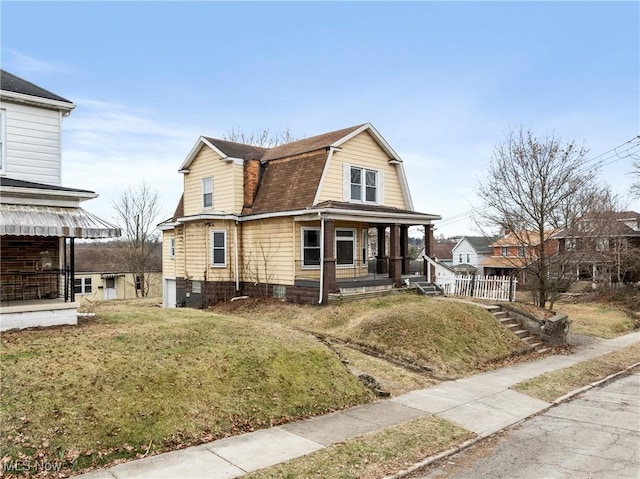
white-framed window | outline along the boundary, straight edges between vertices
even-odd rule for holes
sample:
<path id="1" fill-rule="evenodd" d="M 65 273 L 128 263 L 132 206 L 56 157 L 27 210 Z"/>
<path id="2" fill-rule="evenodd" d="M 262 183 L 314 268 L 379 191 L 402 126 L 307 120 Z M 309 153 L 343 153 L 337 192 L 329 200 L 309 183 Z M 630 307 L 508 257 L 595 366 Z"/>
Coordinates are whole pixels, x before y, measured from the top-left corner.
<path id="1" fill-rule="evenodd" d="M 0 173 L 5 173 L 6 169 L 6 121 L 6 110 L 0 108 Z"/>
<path id="2" fill-rule="evenodd" d="M 608 238 L 598 238 L 596 244 L 596 250 L 600 252 L 604 252 L 609 250 L 609 242 Z"/>
<path id="3" fill-rule="evenodd" d="M 565 243 L 565 249 L 568 251 L 577 249 L 576 248 L 576 239 L 574 238 L 566 238 Z"/>
<path id="4" fill-rule="evenodd" d="M 135 278 L 135 287 L 137 291 L 141 291 L 142 289 L 142 279 L 140 275 L 136 275 Z"/>
<path id="5" fill-rule="evenodd" d="M 502 247 L 501 248 L 501 256 L 505 257 L 509 256 L 509 247 L 505 246 L 504 246 Z"/>
<path id="6" fill-rule="evenodd" d="M 471 263 L 471 256 L 468 252 L 466 255 L 466 263 L 469 264 Z"/>
<path id="7" fill-rule="evenodd" d="M 320 236 L 321 232 L 320 228 L 302 228 L 301 248 L 302 264 L 303 268 L 320 268 Z"/>
<path id="8" fill-rule="evenodd" d="M 362 233 L 361 256 L 362 266 L 367 266 L 368 262 L 368 243 L 369 241 L 368 230 L 363 228 Z"/>
<path id="9" fill-rule="evenodd" d="M 345 164 L 344 174 L 345 176 L 345 200 L 353 202 L 372 203 L 378 204 L 382 202 L 382 172 L 376 170 Z"/>
<path id="10" fill-rule="evenodd" d="M 462 253 L 459 254 L 459 259 L 458 263 L 461 264 L 463 264 L 463 257 L 464 257 Z"/>
<path id="11" fill-rule="evenodd" d="M 203 208 L 211 208 L 213 205 L 213 177 L 207 177 L 202 179 L 202 204 Z"/>
<path id="12" fill-rule="evenodd" d="M 518 253 L 517 253 L 519 257 L 524 257 L 525 255 L 525 246 L 523 245 L 519 245 L 518 248 Z"/>
<path id="13" fill-rule="evenodd" d="M 211 230 L 211 267 L 226 267 L 227 265 L 226 256 L 227 258 L 227 239 L 226 230 Z"/>
<path id="14" fill-rule="evenodd" d="M 90 277 L 86 278 L 74 278 L 74 290 L 75 294 L 88 294 L 92 293 L 92 280 Z"/>
<path id="15" fill-rule="evenodd" d="M 175 237 L 170 237 L 169 242 L 169 257 L 171 258 L 175 258 Z"/>
<path id="16" fill-rule="evenodd" d="M 354 266 L 356 261 L 355 248 L 355 229 L 335 229 L 335 250 L 337 267 L 341 267 Z"/>

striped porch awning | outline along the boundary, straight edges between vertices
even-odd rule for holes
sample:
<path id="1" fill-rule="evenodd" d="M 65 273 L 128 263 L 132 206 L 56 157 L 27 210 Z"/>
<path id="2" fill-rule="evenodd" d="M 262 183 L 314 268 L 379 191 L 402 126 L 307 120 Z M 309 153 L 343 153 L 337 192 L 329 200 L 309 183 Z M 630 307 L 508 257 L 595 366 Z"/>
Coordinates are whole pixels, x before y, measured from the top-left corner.
<path id="1" fill-rule="evenodd" d="M 8 204 L 0 203 L 0 234 L 18 236 L 50 236 L 74 238 L 101 239 L 115 238 L 121 236 L 121 229 L 78 207 L 62 207 L 35 205 Z"/>

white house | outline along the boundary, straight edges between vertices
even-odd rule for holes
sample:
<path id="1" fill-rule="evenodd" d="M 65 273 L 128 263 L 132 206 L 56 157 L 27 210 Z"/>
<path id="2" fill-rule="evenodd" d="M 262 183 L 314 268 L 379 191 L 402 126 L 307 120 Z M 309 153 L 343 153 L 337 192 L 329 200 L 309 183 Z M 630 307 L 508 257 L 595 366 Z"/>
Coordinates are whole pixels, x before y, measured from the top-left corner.
<path id="1" fill-rule="evenodd" d="M 73 284 L 74 238 L 109 238 L 119 236 L 120 230 L 79 207 L 81 202 L 97 197 L 93 191 L 62 186 L 61 124 L 76 106 L 72 102 L 8 72 L 0 70 L 0 302 L 0 330 L 77 323 L 77 306 L 75 302 Z"/>
<path id="2" fill-rule="evenodd" d="M 493 242 L 498 240 L 501 236 L 493 236 L 489 237 L 479 236 L 463 236 L 452 249 L 452 267 L 456 272 L 464 274 L 473 274 L 484 275 L 485 273 L 481 263 L 487 258 L 491 257 L 494 249 L 490 246 Z"/>

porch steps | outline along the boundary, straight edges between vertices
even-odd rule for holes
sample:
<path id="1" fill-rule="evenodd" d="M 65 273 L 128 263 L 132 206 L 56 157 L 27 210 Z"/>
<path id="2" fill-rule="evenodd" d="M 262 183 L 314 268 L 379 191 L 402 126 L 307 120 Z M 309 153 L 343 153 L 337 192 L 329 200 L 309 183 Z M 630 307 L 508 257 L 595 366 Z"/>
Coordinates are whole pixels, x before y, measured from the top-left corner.
<path id="1" fill-rule="evenodd" d="M 522 341 L 527 345 L 530 350 L 542 353 L 549 351 L 545 344 L 541 340 L 539 336 L 532 334 L 521 325 L 520 322 L 510 316 L 508 312 L 504 311 L 500 306 L 488 306 L 487 309 L 501 324 L 511 331 Z"/>
<path id="2" fill-rule="evenodd" d="M 416 281 L 411 283 L 411 285 L 415 285 L 417 289 L 418 294 L 426 295 L 431 296 L 441 295 L 442 293 L 441 291 L 435 284 L 424 281 Z"/>

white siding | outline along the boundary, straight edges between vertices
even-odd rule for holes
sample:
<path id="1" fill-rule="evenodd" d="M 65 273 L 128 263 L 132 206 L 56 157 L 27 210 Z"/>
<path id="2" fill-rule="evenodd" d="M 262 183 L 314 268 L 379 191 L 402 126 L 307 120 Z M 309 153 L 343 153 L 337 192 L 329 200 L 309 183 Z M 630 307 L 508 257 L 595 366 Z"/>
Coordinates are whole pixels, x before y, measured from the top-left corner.
<path id="1" fill-rule="evenodd" d="M 57 111 L 6 102 L 2 102 L 0 106 L 5 112 L 5 136 L 6 144 L 5 148 L 6 158 L 4 174 L 12 178 L 53 185 L 61 185 L 61 114 Z"/>

